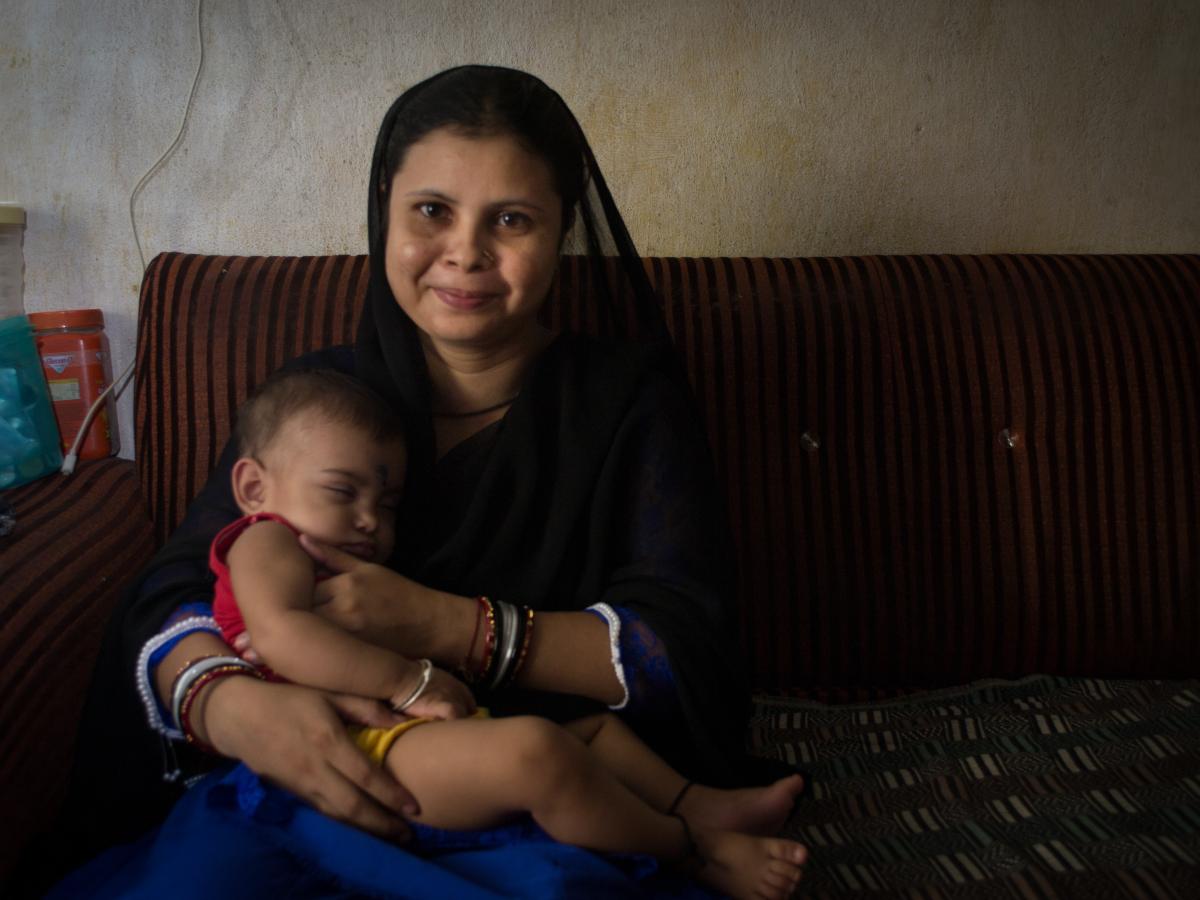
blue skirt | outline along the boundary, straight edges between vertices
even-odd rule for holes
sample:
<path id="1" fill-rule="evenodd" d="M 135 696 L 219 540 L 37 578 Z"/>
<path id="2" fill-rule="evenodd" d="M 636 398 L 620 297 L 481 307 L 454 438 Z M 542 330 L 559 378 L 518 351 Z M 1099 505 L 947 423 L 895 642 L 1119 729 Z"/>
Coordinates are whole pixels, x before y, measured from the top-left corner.
<path id="1" fill-rule="evenodd" d="M 415 825 L 413 840 L 397 846 L 324 816 L 288 792 L 265 783 L 242 765 L 216 771 L 195 784 L 173 809 L 166 822 L 140 840 L 108 851 L 59 883 L 47 898 L 192 898 L 210 900 L 233 898 L 462 898 L 466 900 L 503 897 L 554 898 L 633 897 L 708 898 L 715 896 L 693 883 L 662 870 L 650 856 L 599 854 L 556 842 L 529 819 L 486 831 L 460 832 Z"/>

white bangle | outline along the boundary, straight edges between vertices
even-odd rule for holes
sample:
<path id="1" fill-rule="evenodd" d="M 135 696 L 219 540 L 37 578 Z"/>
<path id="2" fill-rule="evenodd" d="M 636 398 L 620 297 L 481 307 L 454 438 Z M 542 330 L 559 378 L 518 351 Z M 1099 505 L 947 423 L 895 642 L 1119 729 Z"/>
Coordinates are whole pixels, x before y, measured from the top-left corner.
<path id="1" fill-rule="evenodd" d="M 623 696 L 619 703 L 609 706 L 609 710 L 621 710 L 629 704 L 630 695 L 620 649 L 620 643 L 621 621 L 619 616 L 609 604 L 603 603 L 596 603 L 586 609 L 600 615 L 608 624 L 611 660 L 615 674 L 622 688 Z"/>
<path id="2" fill-rule="evenodd" d="M 170 641 L 193 632 L 208 632 L 220 636 L 220 631 L 214 619 L 210 616 L 193 616 L 182 620 L 149 639 L 143 646 L 139 654 L 135 674 L 138 693 L 146 713 L 149 726 L 152 730 L 173 740 L 184 740 L 184 734 L 165 721 L 160 711 L 160 705 L 153 687 L 149 661 L 154 652 Z"/>
<path id="3" fill-rule="evenodd" d="M 256 668 L 249 663 L 235 656 L 214 656 L 200 659 L 187 666 L 175 679 L 172 697 L 172 714 L 176 728 L 182 733 L 181 711 L 183 703 L 195 681 L 211 670 L 222 667 L 235 666 L 253 672 Z"/>
<path id="4" fill-rule="evenodd" d="M 433 665 L 430 659 L 425 658 L 419 661 L 421 668 L 421 677 L 417 686 L 403 702 L 399 704 L 393 704 L 392 709 L 397 712 L 403 712 L 419 699 L 428 686 L 432 676 Z"/>

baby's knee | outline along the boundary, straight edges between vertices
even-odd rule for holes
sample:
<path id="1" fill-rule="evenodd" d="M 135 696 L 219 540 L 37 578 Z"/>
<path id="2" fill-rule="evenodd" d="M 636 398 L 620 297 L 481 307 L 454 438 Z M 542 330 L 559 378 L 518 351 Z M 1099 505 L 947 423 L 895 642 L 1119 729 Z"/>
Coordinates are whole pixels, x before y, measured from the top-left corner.
<path id="1" fill-rule="evenodd" d="M 583 747 L 579 741 L 560 726 L 548 720 L 532 716 L 521 716 L 509 720 L 508 749 L 508 762 L 512 777 L 523 781 L 534 780 L 550 789 L 578 773 Z"/>

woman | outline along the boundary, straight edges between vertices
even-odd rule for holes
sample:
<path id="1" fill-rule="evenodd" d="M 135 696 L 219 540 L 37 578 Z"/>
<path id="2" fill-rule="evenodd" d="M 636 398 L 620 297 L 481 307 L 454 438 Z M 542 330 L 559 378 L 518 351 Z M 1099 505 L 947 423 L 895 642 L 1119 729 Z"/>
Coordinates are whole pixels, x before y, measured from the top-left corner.
<path id="1" fill-rule="evenodd" d="M 747 694 L 736 659 L 726 538 L 705 439 L 645 272 L 580 128 L 558 95 L 524 72 L 467 66 L 442 73 L 405 92 L 386 114 L 375 147 L 369 194 L 370 285 L 356 346 L 313 354 L 301 362 L 355 372 L 403 413 L 409 430 L 409 462 L 396 551 L 387 567 L 363 563 L 332 548 L 309 543 L 310 554 L 339 574 L 322 584 L 325 614 L 336 623 L 405 654 L 454 668 L 472 643 L 481 594 L 538 609 L 536 629 L 514 687 L 486 698 L 495 713 L 534 712 L 562 721 L 607 707 L 617 710 L 652 747 L 688 776 L 722 786 L 759 780 L 741 749 Z M 84 723 L 92 742 L 75 775 L 79 826 L 118 840 L 145 826 L 176 793 L 160 783 L 135 719 L 163 723 L 152 696 L 167 705 L 175 674 L 205 655 L 232 652 L 204 623 L 211 592 L 205 557 L 213 535 L 236 515 L 229 488 L 230 447 L 178 531 L 155 558 L 111 628 Z M 340 718 L 386 726 L 394 715 L 373 701 L 229 676 L 207 685 L 192 707 L 193 736 L 339 820 L 382 836 L 403 839 L 413 798 L 348 742 Z M 541 315 L 563 251 L 587 254 L 589 282 L 577 286 L 613 338 L 597 339 L 548 332 Z M 136 670 L 148 712 L 112 701 Z"/>

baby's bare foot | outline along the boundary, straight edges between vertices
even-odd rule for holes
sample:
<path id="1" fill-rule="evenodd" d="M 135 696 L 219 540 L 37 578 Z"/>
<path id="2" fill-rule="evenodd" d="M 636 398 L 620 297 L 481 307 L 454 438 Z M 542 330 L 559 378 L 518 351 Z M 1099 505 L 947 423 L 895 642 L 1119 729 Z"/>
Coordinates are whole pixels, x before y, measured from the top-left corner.
<path id="1" fill-rule="evenodd" d="M 696 828 L 696 838 L 699 852 L 705 863 L 694 875 L 710 887 L 736 898 L 763 898 L 774 900 L 790 897 L 799 883 L 808 853 L 803 846 L 790 840 L 758 837 L 722 830 Z"/>
<path id="2" fill-rule="evenodd" d="M 791 775 L 766 787 L 729 790 L 716 789 L 697 784 L 693 785 L 682 798 L 677 811 L 696 826 L 763 835 L 775 835 L 782 828 L 791 812 L 794 802 L 805 786 L 801 775 Z"/>

